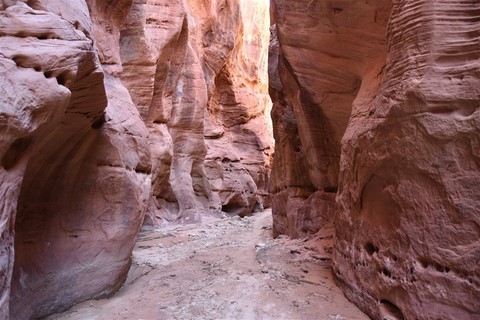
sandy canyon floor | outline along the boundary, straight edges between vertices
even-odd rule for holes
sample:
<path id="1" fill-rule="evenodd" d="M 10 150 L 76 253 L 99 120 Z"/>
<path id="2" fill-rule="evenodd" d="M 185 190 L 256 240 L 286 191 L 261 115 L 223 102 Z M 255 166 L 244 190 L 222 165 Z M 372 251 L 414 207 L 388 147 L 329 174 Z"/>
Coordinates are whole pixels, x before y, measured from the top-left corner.
<path id="1" fill-rule="evenodd" d="M 316 319 L 345 320 L 369 319 L 346 299 L 333 282 L 330 266 L 330 257 L 332 242 L 332 230 L 324 230 L 327 235 L 305 241 L 282 238 L 272 239 L 271 230 L 271 212 L 267 210 L 250 217 L 204 217 L 202 224 L 179 225 L 153 230 L 142 230 L 133 254 L 133 265 L 126 283 L 116 295 L 108 299 L 87 301 L 74 307 L 63 314 L 53 315 L 47 319 L 87 320 L 160 319 Z"/>

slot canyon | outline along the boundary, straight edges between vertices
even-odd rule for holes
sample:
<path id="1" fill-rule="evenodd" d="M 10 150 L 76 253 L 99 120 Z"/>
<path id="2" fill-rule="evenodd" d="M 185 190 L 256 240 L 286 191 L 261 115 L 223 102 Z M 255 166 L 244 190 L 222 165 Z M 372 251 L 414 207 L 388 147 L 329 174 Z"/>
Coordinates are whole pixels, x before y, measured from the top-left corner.
<path id="1" fill-rule="evenodd" d="M 480 0 L 109 0 L 0 0 L 0 320 L 50 319 L 295 319 L 480 320 Z"/>

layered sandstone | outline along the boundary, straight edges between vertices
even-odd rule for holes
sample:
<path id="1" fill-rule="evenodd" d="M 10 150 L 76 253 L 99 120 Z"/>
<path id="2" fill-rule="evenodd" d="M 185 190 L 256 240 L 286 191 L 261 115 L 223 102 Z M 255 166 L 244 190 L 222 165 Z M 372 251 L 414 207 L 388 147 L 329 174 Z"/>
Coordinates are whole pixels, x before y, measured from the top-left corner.
<path id="1" fill-rule="evenodd" d="M 347 4 L 342 1 L 274 1 L 272 11 L 273 33 L 270 57 L 270 91 L 273 103 L 272 115 L 276 147 L 272 175 L 272 207 L 274 211 L 274 234 L 284 233 L 296 237 L 313 233 L 333 219 L 335 194 L 337 190 L 341 140 L 347 126 L 351 112 L 352 104 L 360 89 L 369 90 L 366 86 L 375 86 L 377 76 L 381 71 L 385 61 L 386 48 L 384 34 L 389 11 L 389 1 L 359 1 Z"/>
<path id="2" fill-rule="evenodd" d="M 144 1 L 119 0 L 106 2 L 93 0 L 70 2 L 39 0 L 35 1 L 0 1 L 0 66 L 1 77 L 0 116 L 0 193 L 1 197 L 0 318 L 22 319 L 40 317 L 66 308 L 76 302 L 112 294 L 123 282 L 129 269 L 132 246 L 147 211 L 152 223 L 195 220 L 208 210 L 221 210 L 242 215 L 250 214 L 256 205 L 262 206 L 265 200 L 272 142 L 268 138 L 266 69 L 268 8 L 253 1 L 210 2 Z"/>
<path id="3" fill-rule="evenodd" d="M 149 222 L 157 225 L 174 221 L 198 220 L 203 212 L 220 209 L 233 214 L 249 215 L 256 205 L 263 206 L 266 199 L 270 157 L 272 150 L 271 131 L 268 118 L 268 93 L 266 68 L 268 44 L 268 7 L 265 2 L 252 1 L 192 1 L 180 2 L 152 0 L 148 1 L 135 1 L 121 33 L 121 55 L 124 69 L 122 78 L 148 127 L 153 155 L 153 195 L 148 207 Z"/>
<path id="4" fill-rule="evenodd" d="M 115 59 L 120 46 L 113 46 L 120 21 L 129 6 L 105 6 L 94 3 L 56 3 L 51 1 L 17 2 L 13 5 L 4 0 L 1 16 L 0 41 L 3 68 L 2 105 L 3 132 L 5 148 L 2 153 L 2 189 L 7 188 L 2 202 L 7 211 L 1 216 L 10 220 L 8 229 L 2 231 L 2 237 L 9 241 L 3 243 L 11 253 L 14 233 L 15 260 L 12 277 L 12 256 L 7 260 L 9 264 L 2 273 L 5 277 L 1 282 L 9 284 L 11 275 L 10 319 L 24 319 L 42 316 L 66 307 L 79 300 L 110 294 L 120 286 L 127 274 L 134 240 L 143 220 L 144 207 L 149 194 L 149 178 L 144 169 L 151 167 L 147 142 L 148 133 L 127 91 L 116 74 L 121 62 Z M 119 18 L 111 24 L 113 29 L 105 30 L 100 27 L 102 20 L 112 19 L 113 14 Z M 95 37 L 113 38 L 107 49 L 94 42 Z M 6 319 L 8 288 L 6 284 L 2 301 L 2 313 Z M 105 17 L 91 17 L 90 12 L 101 12 Z"/>
<path id="5" fill-rule="evenodd" d="M 479 1 L 425 0 L 397 0 L 391 1 L 359 1 L 297 2 L 274 1 L 274 15 L 278 36 L 278 55 L 273 52 L 271 73 L 278 69 L 277 77 L 272 77 L 273 117 L 277 144 L 272 176 L 275 232 L 297 236 L 320 227 L 335 215 L 334 274 L 346 295 L 374 319 L 477 319 L 480 315 L 480 280 L 479 257 L 480 213 L 478 206 L 480 199 L 479 119 L 480 82 Z M 312 195 L 329 190 L 336 191 L 336 209 L 325 207 L 322 202 L 313 203 Z M 287 172 L 285 182 L 280 179 L 279 172 Z"/>
<path id="6" fill-rule="evenodd" d="M 374 318 L 475 319 L 480 318 L 480 263 L 480 211 L 478 206 L 480 199 L 480 41 L 480 4 L 476 1 L 398 1 L 394 2 L 387 38 L 388 52 L 386 67 L 377 95 L 368 104 L 359 99 L 355 101 L 352 118 L 344 138 L 342 155 L 336 224 L 337 235 L 334 271 L 348 297 Z"/>

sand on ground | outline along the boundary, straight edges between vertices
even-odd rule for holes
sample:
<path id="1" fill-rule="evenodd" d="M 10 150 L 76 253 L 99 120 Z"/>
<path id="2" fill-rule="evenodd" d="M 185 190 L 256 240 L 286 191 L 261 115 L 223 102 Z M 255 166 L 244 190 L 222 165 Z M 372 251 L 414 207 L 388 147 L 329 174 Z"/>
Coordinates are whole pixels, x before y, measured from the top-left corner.
<path id="1" fill-rule="evenodd" d="M 370 319 L 346 299 L 340 289 L 334 285 L 330 266 L 333 230 L 326 228 L 319 236 L 306 240 L 290 240 L 283 236 L 273 240 L 271 228 L 272 223 L 271 210 L 265 210 L 250 217 L 206 216 L 201 224 L 173 225 L 158 229 L 143 230 L 140 234 L 133 253 L 133 264 L 127 280 L 118 293 L 107 299 L 86 301 L 61 314 L 50 316 L 48 320 L 100 320 L 213 319 L 239 319 L 252 320 L 274 319 L 303 320 L 318 319 L 341 320 L 361 320 Z"/>

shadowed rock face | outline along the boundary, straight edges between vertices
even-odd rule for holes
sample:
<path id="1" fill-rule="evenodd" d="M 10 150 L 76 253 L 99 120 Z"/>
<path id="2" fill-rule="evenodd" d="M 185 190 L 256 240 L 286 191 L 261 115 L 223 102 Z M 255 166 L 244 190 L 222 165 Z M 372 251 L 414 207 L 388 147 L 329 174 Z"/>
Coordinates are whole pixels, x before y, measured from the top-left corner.
<path id="1" fill-rule="evenodd" d="M 221 210 L 242 215 L 250 214 L 255 206 L 268 205 L 266 189 L 272 145 L 267 118 L 268 99 L 266 78 L 268 7 L 253 1 L 217 1 L 197 3 L 193 1 L 86 1 L 62 2 L 37 0 L 33 1 L 0 1 L 0 233 L 0 318 L 23 319 L 41 317 L 66 308 L 77 302 L 113 294 L 124 281 L 129 268 L 131 251 L 146 211 L 152 223 L 195 220 L 207 210 Z"/>
<path id="2" fill-rule="evenodd" d="M 348 124 L 353 102 L 360 90 L 371 91 L 378 83 L 378 77 L 385 63 L 386 48 L 385 39 L 386 25 L 390 8 L 389 1 L 358 1 L 354 3 L 343 1 L 274 1 L 272 11 L 274 27 L 270 55 L 270 92 L 273 103 L 272 115 L 276 145 L 271 187 L 274 216 L 274 231 L 276 235 L 283 233 L 295 237 L 314 233 L 324 224 L 332 221 L 334 213 L 334 200 L 337 189 L 342 137 Z"/>
<path id="3" fill-rule="evenodd" d="M 480 315 L 480 291 L 479 246 L 480 156 L 479 152 L 480 84 L 479 1 L 430 1 L 396 0 L 391 4 L 387 1 L 356 1 L 294 2 L 274 1 L 278 43 L 272 52 L 270 70 L 279 72 L 271 80 L 276 147 L 272 178 L 274 228 L 276 232 L 297 236 L 316 230 L 335 216 L 334 274 L 348 297 L 374 319 L 477 319 Z M 327 189 L 338 189 L 335 207 L 312 203 L 312 196 Z M 285 182 L 280 180 L 279 172 L 287 172 Z"/>
<path id="4" fill-rule="evenodd" d="M 120 61 L 114 57 L 120 52 L 118 46 L 109 46 L 109 53 L 99 44 L 92 44 L 95 37 L 114 38 L 121 20 L 118 16 L 127 12 L 128 6 L 122 6 L 120 2 L 101 8 L 94 2 L 69 4 L 48 1 L 37 1 L 9 6 L 2 12 L 0 43 L 4 76 L 2 88 L 2 132 L 15 136 L 4 141 L 6 151 L 2 151 L 2 174 L 3 206 L 8 205 L 6 215 L 10 215 L 9 227 L 1 232 L 7 252 L 12 252 L 13 232 L 15 228 L 15 263 L 11 276 L 11 254 L 2 283 L 9 283 L 12 275 L 10 306 L 10 319 L 22 319 L 40 317 L 86 298 L 103 296 L 113 292 L 122 284 L 130 265 L 130 256 L 136 235 L 142 223 L 145 204 L 149 193 L 149 177 L 143 169 L 151 167 L 147 141 L 148 133 L 127 91 L 116 74 L 121 67 Z M 107 31 L 100 28 L 101 19 L 112 19 L 113 14 L 118 18 L 112 23 L 112 29 Z M 3 314 L 7 312 L 8 285 L 6 285 L 2 308 Z M 102 17 L 94 16 L 101 11 Z"/>

